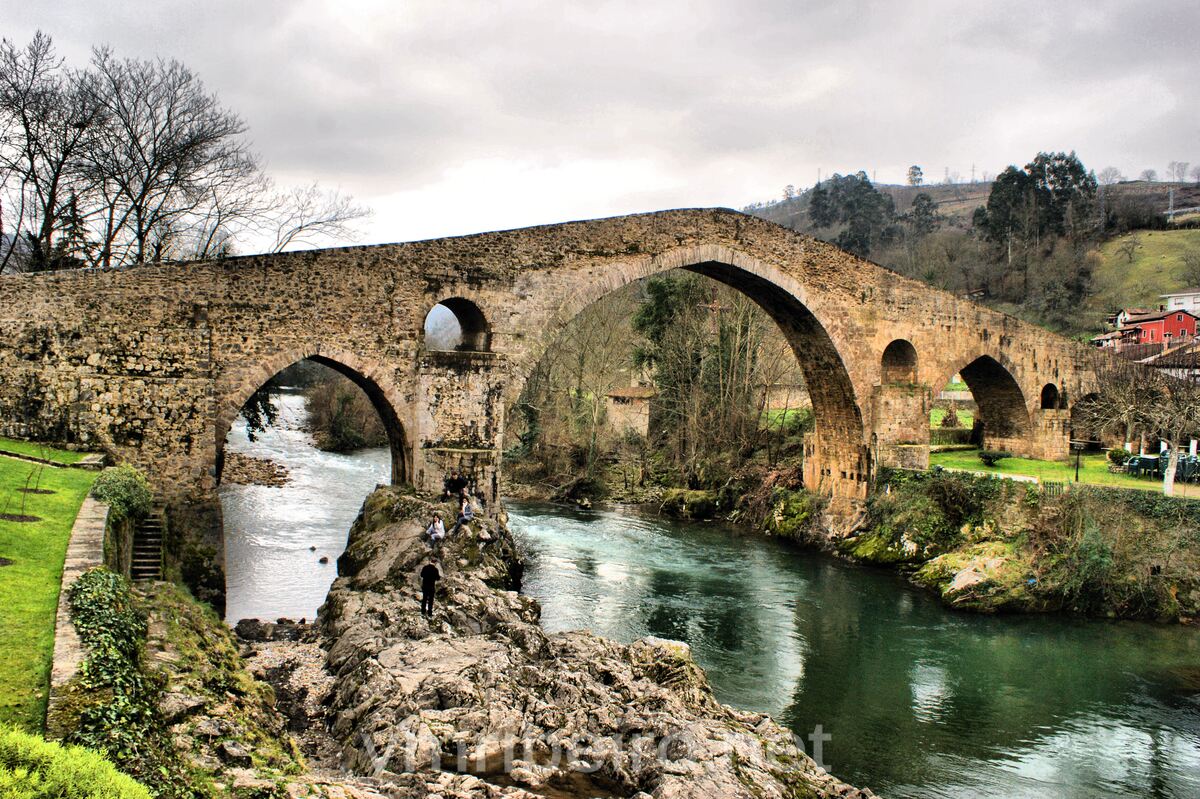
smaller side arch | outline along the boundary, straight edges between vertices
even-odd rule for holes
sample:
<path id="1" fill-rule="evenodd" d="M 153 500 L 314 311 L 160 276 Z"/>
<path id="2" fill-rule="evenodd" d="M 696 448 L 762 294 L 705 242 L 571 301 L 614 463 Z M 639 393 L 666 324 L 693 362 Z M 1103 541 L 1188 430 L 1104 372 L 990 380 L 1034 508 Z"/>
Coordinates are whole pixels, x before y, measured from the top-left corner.
<path id="1" fill-rule="evenodd" d="M 881 380 L 882 384 L 917 383 L 918 357 L 915 347 L 906 339 L 895 339 L 887 345 L 883 352 L 881 359 Z"/>
<path id="2" fill-rule="evenodd" d="M 1047 383 L 1042 387 L 1040 395 L 1040 408 L 1043 410 L 1055 410 L 1060 408 L 1060 393 L 1058 387 L 1053 383 Z"/>
<path id="3" fill-rule="evenodd" d="M 981 439 L 985 447 L 1018 450 L 1024 449 L 1021 442 L 1029 436 L 1031 419 L 1024 393 L 1009 369 L 998 360 L 988 355 L 981 355 L 954 372 L 960 374 L 971 392 L 978 410 L 974 436 Z"/>
<path id="4" fill-rule="evenodd" d="M 378 413 L 388 437 L 392 463 L 391 484 L 408 484 L 412 478 L 412 454 L 401 412 L 403 408 L 395 399 L 395 392 L 386 378 L 382 368 L 349 352 L 320 346 L 282 352 L 257 363 L 245 364 L 229 372 L 223 401 L 219 402 L 214 428 L 212 475 L 215 482 L 219 483 L 224 464 L 224 447 L 227 434 L 251 395 L 286 367 L 303 360 L 310 360 L 335 370 L 362 389 Z"/>
<path id="5" fill-rule="evenodd" d="M 474 301 L 461 297 L 451 297 L 438 302 L 427 314 L 424 321 L 424 339 L 426 349 L 436 351 L 456 351 L 485 352 L 491 349 L 491 329 L 483 312 Z"/>

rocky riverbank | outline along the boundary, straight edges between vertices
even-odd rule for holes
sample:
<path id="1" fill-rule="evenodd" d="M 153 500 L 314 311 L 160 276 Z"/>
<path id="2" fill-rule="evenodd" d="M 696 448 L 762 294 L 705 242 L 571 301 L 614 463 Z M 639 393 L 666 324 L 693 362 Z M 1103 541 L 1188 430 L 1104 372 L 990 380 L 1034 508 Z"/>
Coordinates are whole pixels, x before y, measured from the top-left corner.
<path id="1" fill-rule="evenodd" d="M 362 508 L 318 624 L 239 622 L 236 638 L 208 607 L 171 582 L 136 587 L 102 568 L 88 579 L 96 586 L 73 600 L 73 620 L 87 629 L 91 659 L 48 724 L 53 735 L 98 748 L 122 768 L 170 799 L 306 799 L 319 797 L 349 799 L 570 799 L 574 797 L 789 799 L 796 797 L 870 797 L 826 773 L 769 717 L 720 705 L 685 644 L 649 638 L 625 646 L 581 631 L 548 635 L 539 627 L 539 605 L 516 591 L 523 565 L 503 518 L 480 518 L 451 537 L 438 553 L 442 575 L 432 619 L 420 614 L 418 572 L 430 556 L 421 534 L 433 510 L 450 511 L 395 487 L 374 491 Z"/>
<path id="2" fill-rule="evenodd" d="M 648 638 L 625 646 L 582 632 L 546 635 L 538 624 L 539 606 L 514 590 L 521 565 L 503 520 L 483 520 L 445 544 L 440 563 L 444 574 L 433 619 L 420 615 L 417 575 L 428 553 L 420 535 L 434 506 L 397 488 L 377 490 L 366 502 L 321 615 L 321 637 L 328 650 L 327 668 L 335 679 L 327 702 L 333 736 L 349 769 L 407 785 L 418 779 L 445 796 L 531 796 L 718 797 L 871 796 L 830 776 L 793 743 L 791 734 L 763 714 L 741 712 L 717 703 L 703 673 L 682 644 Z"/>
<path id="3" fill-rule="evenodd" d="M 1082 615 L 1187 622 L 1200 614 L 1200 503 L 1135 491 L 1076 486 L 1062 495 L 1047 496 L 1035 485 L 954 473 L 888 471 L 858 517 L 843 523 L 842 533 L 836 530 L 813 496 L 801 490 L 776 490 L 764 528 L 770 534 L 811 544 L 859 562 L 890 567 L 905 573 L 915 584 L 935 592 L 947 606 L 978 612 L 1063 612 Z"/>

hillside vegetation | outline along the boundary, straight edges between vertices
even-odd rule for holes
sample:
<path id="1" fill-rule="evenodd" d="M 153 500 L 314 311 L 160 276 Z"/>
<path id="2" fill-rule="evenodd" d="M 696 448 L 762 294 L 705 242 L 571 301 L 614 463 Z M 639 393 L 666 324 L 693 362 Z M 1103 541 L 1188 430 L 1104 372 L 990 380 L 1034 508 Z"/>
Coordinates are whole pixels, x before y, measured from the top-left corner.
<path id="1" fill-rule="evenodd" d="M 865 174 L 833 175 L 803 192 L 789 186 L 782 201 L 750 205 L 744 211 L 828 241 L 893 270 L 1065 334 L 1085 339 L 1104 329 L 1104 317 L 1123 306 L 1157 307 L 1160 293 L 1200 283 L 1200 231 L 1186 228 L 1196 224 L 1182 217 L 1168 222 L 1166 209 L 1200 206 L 1200 184 L 1135 181 L 1099 184 L 1094 174 L 1072 153 L 1040 153 L 1022 168 L 1008 166 L 993 181 L 910 186 L 874 185 Z M 1196 265 L 1185 270 L 1184 255 L 1193 252 Z M 1107 181 L 1115 170 L 1103 170 Z"/>
<path id="2" fill-rule="evenodd" d="M 1104 315 L 1121 307 L 1156 308 L 1161 301 L 1160 294 L 1195 285 L 1185 273 L 1184 256 L 1188 253 L 1200 254 L 1200 229 L 1180 229 L 1176 230 L 1142 230 L 1115 237 L 1103 243 L 1098 250 L 1100 257 L 1094 279 L 1095 293 L 1089 298 L 1086 308 L 1098 322 Z"/>

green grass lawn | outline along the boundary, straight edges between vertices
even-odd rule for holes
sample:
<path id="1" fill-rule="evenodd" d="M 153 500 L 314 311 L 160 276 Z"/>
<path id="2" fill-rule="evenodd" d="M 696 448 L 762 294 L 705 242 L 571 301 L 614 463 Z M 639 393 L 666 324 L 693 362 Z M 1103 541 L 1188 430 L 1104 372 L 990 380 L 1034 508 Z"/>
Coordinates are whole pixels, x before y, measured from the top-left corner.
<path id="1" fill-rule="evenodd" d="M 13 561 L 12 565 L 0 566 L 0 725 L 8 724 L 33 732 L 42 731 L 53 646 L 55 617 L 65 553 L 70 531 L 80 506 L 98 473 L 82 470 L 44 466 L 12 458 L 0 457 L 0 513 L 41 516 L 41 521 L 27 523 L 0 520 L 0 557 Z M 40 487 L 56 492 L 52 494 L 24 494 L 20 492 L 32 470 L 41 470 Z"/>
<path id="2" fill-rule="evenodd" d="M 968 410 L 958 409 L 956 413 L 959 421 L 959 427 L 969 429 L 973 426 L 974 418 L 972 412 Z M 931 410 L 930 419 L 930 428 L 941 427 L 941 423 L 947 412 L 946 409 L 936 408 Z"/>
<path id="3" fill-rule="evenodd" d="M 945 468 L 966 470 L 1004 475 L 1022 475 L 1035 477 L 1044 481 L 1073 482 L 1075 463 L 1073 458 L 1068 462 L 1048 461 L 1019 458 L 1008 458 L 989 468 L 977 457 L 978 449 L 930 453 L 930 466 L 939 465 Z M 1084 454 L 1081 459 L 1079 476 L 1081 483 L 1162 492 L 1162 482 L 1157 479 L 1132 477 L 1122 474 L 1110 474 L 1107 469 L 1108 463 L 1104 454 Z M 1175 483 L 1176 496 L 1194 496 L 1200 499 L 1200 486 Z"/>
<path id="4" fill-rule="evenodd" d="M 1158 308 L 1161 293 L 1185 288 L 1182 256 L 1187 252 L 1200 252 L 1200 228 L 1183 230 L 1138 231 L 1107 241 L 1100 249 L 1100 262 L 1094 274 L 1095 294 L 1087 300 L 1087 307 L 1098 320 L 1106 313 L 1125 307 Z M 1137 240 L 1132 261 L 1120 251 L 1123 243 L 1131 239 Z"/>
<path id="5" fill-rule="evenodd" d="M 3 451 L 40 458 L 63 464 L 73 464 L 78 462 L 84 457 L 83 453 L 54 449 L 42 444 L 12 439 L 0 436 L 0 451 Z"/>

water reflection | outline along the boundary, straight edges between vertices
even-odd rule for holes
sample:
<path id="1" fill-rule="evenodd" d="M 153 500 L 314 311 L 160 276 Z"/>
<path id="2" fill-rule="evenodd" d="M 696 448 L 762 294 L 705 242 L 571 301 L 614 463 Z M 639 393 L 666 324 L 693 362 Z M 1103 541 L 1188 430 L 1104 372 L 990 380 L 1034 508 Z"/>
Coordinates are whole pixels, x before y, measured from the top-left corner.
<path id="1" fill-rule="evenodd" d="M 1200 796 L 1200 686 L 1195 683 L 1200 641 L 1194 629 L 1045 617 L 986 617 L 951 612 L 889 572 L 869 570 L 736 534 L 725 527 L 674 523 L 611 512 L 582 514 L 546 506 L 512 504 L 512 526 L 530 553 L 524 589 L 543 603 L 543 624 L 550 631 L 585 628 L 626 642 L 648 634 L 688 641 L 724 703 L 769 712 L 804 737 L 819 723 L 833 738 L 824 748 L 826 762 L 837 775 L 895 797 Z"/>

